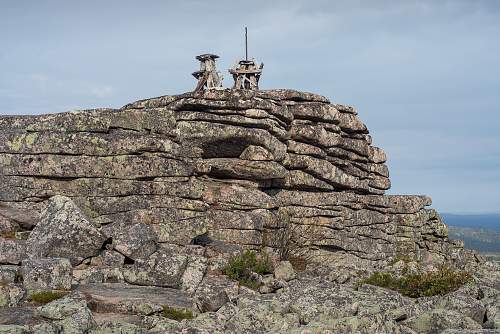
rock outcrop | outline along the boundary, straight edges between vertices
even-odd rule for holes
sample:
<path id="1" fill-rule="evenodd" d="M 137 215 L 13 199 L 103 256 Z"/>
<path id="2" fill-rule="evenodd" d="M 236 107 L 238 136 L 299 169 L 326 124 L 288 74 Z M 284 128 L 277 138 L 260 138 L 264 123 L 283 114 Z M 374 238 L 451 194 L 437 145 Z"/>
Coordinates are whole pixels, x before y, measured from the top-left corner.
<path id="1" fill-rule="evenodd" d="M 73 260 L 73 264 L 95 254 L 107 236 L 120 253 L 134 259 L 154 253 L 156 242 L 183 245 L 206 232 L 210 238 L 248 248 L 273 247 L 273 236 L 291 224 L 303 238 L 302 243 L 330 255 L 337 253 L 371 261 L 382 261 L 405 256 L 420 259 L 462 261 L 473 256 L 463 251 L 461 244 L 448 240 L 446 227 L 434 210 L 426 208 L 432 202 L 425 196 L 383 195 L 390 185 L 385 153 L 372 145 L 370 135 L 352 107 L 331 103 L 322 96 L 289 90 L 257 91 L 227 90 L 211 90 L 202 92 L 148 99 L 129 104 L 119 110 L 101 109 L 37 116 L 0 117 L 0 204 L 11 209 L 30 210 L 36 215 L 44 212 L 46 222 L 36 227 L 29 242 L 29 254 L 48 252 L 36 242 L 51 235 L 44 230 L 58 228 L 86 235 L 81 228 L 75 229 L 69 223 L 55 222 L 50 215 L 49 197 L 60 195 L 69 196 L 100 230 L 87 235 L 93 240 L 83 243 L 89 249 L 63 249 L 73 242 L 79 247 L 78 235 L 68 235 L 67 243 L 49 250 L 54 257 L 72 251 L 81 255 Z M 87 218 L 72 218 L 90 228 Z M 14 257 L 4 262 L 17 263 L 21 260 Z M 141 240 L 137 240 L 137 232 L 142 230 Z"/>
<path id="2" fill-rule="evenodd" d="M 449 329 L 499 328 L 498 293 L 498 268 L 481 265 L 481 257 L 463 247 L 462 241 L 449 240 L 446 227 L 426 196 L 384 195 L 391 185 L 384 151 L 374 146 L 367 129 L 352 107 L 331 103 L 323 96 L 290 90 L 253 91 L 239 90 L 210 90 L 138 101 L 117 109 L 97 109 L 49 115 L 0 117 L 0 333 L 50 332 L 95 333 L 189 333 L 287 333 L 322 332 L 401 333 L 432 332 L 436 322 Z M 382 268 L 396 268 L 402 261 L 433 269 L 443 264 L 460 269 L 474 270 L 482 284 L 446 296 L 417 300 L 378 287 L 353 285 L 357 279 Z M 259 286 L 253 290 L 221 274 L 229 258 L 245 250 L 257 250 L 269 255 L 274 269 L 264 274 L 250 273 Z M 29 299 L 36 291 L 61 290 L 68 295 L 42 307 Z"/>

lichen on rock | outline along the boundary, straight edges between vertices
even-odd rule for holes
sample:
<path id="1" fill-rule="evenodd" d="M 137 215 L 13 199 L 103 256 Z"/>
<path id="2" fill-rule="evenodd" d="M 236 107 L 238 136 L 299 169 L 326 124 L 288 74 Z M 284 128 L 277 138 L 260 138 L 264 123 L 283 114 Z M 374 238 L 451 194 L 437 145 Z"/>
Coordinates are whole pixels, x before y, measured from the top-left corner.
<path id="1" fill-rule="evenodd" d="M 374 146 L 367 128 L 354 108 L 330 102 L 323 96 L 291 90 L 248 91 L 227 89 L 201 91 L 136 101 L 118 109 L 97 109 L 49 115 L 0 117 L 0 304 L 0 325 L 9 324 L 7 331 L 127 332 L 276 333 L 311 331 L 365 332 L 373 333 L 429 331 L 434 327 L 471 329 L 483 327 L 498 328 L 498 275 L 490 274 L 499 270 L 495 264 L 482 265 L 481 256 L 463 248 L 463 243 L 449 239 L 446 226 L 431 205 L 430 197 L 418 195 L 385 195 L 391 184 L 384 150 Z M 388 270 L 399 276 L 403 270 L 416 271 L 436 270 L 442 264 L 475 274 L 475 288 L 458 290 L 444 296 L 416 300 L 377 286 L 352 284 L 376 271 Z M 244 275 L 258 284 L 252 290 L 222 274 L 232 259 L 251 250 L 269 259 L 270 269 L 265 272 L 243 267 Z M 24 291 L 55 289 L 80 290 L 34 311 Z M 166 308 L 192 315 L 189 319 L 167 319 L 160 313 Z"/>

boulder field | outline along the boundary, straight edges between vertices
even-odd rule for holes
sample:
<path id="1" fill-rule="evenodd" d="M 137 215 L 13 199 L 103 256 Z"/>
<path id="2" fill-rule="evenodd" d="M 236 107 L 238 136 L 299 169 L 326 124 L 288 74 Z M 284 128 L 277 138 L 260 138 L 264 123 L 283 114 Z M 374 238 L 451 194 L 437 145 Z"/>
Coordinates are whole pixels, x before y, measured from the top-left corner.
<path id="1" fill-rule="evenodd" d="M 391 185 L 384 151 L 372 145 L 371 135 L 352 107 L 331 103 L 325 96 L 291 90 L 252 91 L 228 89 L 203 91 L 136 101 L 118 109 L 96 109 L 38 116 L 0 116 L 0 333 L 467 333 L 493 333 L 500 328 L 499 294 L 500 276 L 498 263 L 485 262 L 479 255 L 463 248 L 463 242 L 449 239 L 446 226 L 431 205 L 430 197 L 410 195 L 384 195 Z M 391 290 L 358 282 L 375 271 L 432 270 L 444 266 L 469 272 L 475 279 L 454 292 L 439 296 L 411 298 Z M 265 273 L 250 273 L 256 283 L 252 288 L 225 275 L 228 263 L 246 250 L 269 259 L 272 269 Z M 47 303 L 37 300 L 36 296 L 58 293 L 62 296 Z"/>

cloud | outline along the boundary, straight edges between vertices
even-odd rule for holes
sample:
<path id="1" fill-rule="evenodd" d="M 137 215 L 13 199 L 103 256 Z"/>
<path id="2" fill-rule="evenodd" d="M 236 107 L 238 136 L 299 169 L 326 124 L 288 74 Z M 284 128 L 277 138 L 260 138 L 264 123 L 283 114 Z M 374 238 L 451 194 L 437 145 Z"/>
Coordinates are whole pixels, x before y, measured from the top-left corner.
<path id="1" fill-rule="evenodd" d="M 225 73 L 225 86 L 231 86 L 232 80 L 225 70 L 243 55 L 243 26 L 249 26 L 250 54 L 266 64 L 261 81 L 262 88 L 292 88 L 321 93 L 336 102 L 354 105 L 371 132 L 375 144 L 386 149 L 394 192 L 430 194 L 436 207 L 448 211 L 499 211 L 500 170 L 499 165 L 500 147 L 500 66 L 498 37 L 500 33 L 500 2 L 484 0 L 408 0 L 404 1 L 336 0 L 299 0 L 255 1 L 249 6 L 247 1 L 153 1 L 141 2 L 126 0 L 73 2 L 59 1 L 20 1 L 0 3 L 0 114 L 23 114 L 61 112 L 68 108 L 119 107 L 133 100 L 166 94 L 174 94 L 193 89 L 195 82 L 190 73 L 199 67 L 194 55 L 209 52 L 220 54 L 219 70 Z"/>

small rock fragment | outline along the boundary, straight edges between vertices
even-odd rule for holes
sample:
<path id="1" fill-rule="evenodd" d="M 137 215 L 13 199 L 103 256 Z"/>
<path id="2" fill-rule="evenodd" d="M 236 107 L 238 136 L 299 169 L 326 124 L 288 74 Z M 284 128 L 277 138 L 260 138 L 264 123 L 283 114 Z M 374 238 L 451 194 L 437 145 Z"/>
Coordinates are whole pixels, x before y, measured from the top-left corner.
<path id="1" fill-rule="evenodd" d="M 275 278 L 278 280 L 289 281 L 295 278 L 296 276 L 295 270 L 293 268 L 292 264 L 288 261 L 282 261 L 275 267 L 274 274 Z"/>

